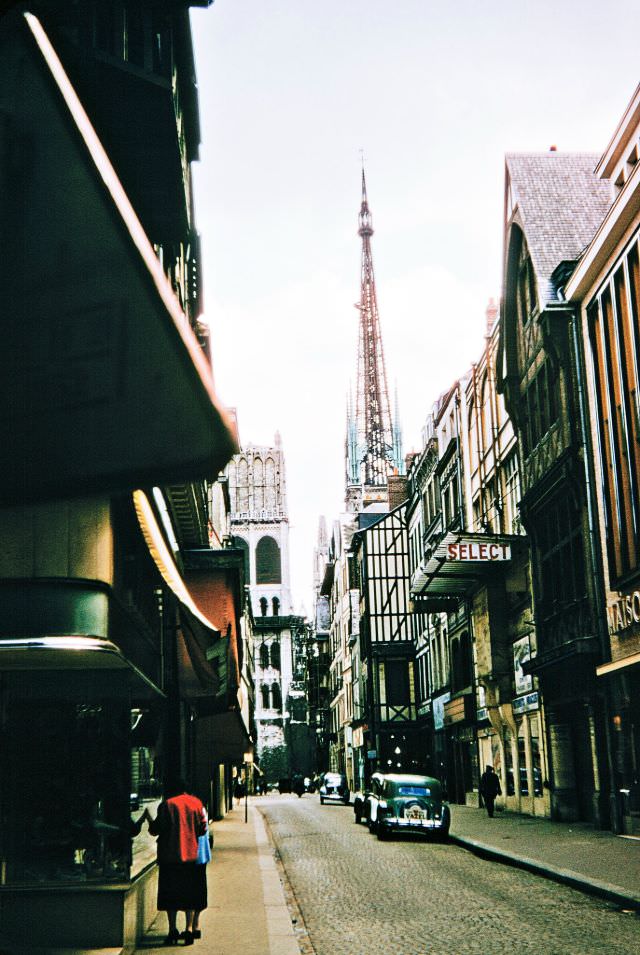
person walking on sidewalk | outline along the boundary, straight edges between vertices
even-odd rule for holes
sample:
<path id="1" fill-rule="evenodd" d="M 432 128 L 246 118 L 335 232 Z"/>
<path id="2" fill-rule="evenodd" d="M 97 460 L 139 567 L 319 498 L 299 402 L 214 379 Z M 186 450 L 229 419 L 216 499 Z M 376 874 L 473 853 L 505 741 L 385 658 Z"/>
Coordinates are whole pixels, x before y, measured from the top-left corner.
<path id="1" fill-rule="evenodd" d="M 169 930 L 164 945 L 174 945 L 182 937 L 186 946 L 193 944 L 195 915 L 207 907 L 206 865 L 198 864 L 198 847 L 199 837 L 207 833 L 207 816 L 203 803 L 195 796 L 188 794 L 183 781 L 177 779 L 166 782 L 164 801 L 159 805 L 156 820 L 149 818 L 149 830 L 153 835 L 157 835 L 159 874 L 157 907 L 159 911 L 167 911 Z M 181 937 L 177 928 L 177 911 L 184 911 L 186 916 L 186 927 Z"/>
<path id="2" fill-rule="evenodd" d="M 502 793 L 499 777 L 495 772 L 492 765 L 487 765 L 484 773 L 482 774 L 480 782 L 480 790 L 489 818 L 493 818 L 495 801 L 496 797 Z"/>

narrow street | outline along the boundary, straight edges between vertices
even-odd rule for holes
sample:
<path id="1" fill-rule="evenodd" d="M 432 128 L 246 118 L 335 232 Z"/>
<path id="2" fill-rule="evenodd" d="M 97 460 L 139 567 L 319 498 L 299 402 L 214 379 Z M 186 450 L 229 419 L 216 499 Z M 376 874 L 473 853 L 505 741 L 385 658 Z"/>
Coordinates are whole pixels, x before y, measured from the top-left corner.
<path id="1" fill-rule="evenodd" d="M 424 955 L 528 955 L 627 955 L 638 948 L 640 933 L 637 916 L 620 912 L 615 906 L 509 866 L 481 860 L 462 848 L 400 837 L 381 844 L 363 825 L 355 825 L 352 808 L 335 805 L 320 806 L 318 796 L 270 796 L 259 803 L 303 916 L 316 955 Z"/>

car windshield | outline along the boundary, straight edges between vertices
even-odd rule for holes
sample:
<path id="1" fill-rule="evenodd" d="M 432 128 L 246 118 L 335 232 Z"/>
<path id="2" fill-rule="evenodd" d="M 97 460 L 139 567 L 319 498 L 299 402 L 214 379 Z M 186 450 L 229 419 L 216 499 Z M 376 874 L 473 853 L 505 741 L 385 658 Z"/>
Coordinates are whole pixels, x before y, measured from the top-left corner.
<path id="1" fill-rule="evenodd" d="M 425 786 L 413 785 L 408 785 L 404 784 L 397 787 L 397 796 L 416 796 L 423 797 L 431 795 L 431 790 Z"/>

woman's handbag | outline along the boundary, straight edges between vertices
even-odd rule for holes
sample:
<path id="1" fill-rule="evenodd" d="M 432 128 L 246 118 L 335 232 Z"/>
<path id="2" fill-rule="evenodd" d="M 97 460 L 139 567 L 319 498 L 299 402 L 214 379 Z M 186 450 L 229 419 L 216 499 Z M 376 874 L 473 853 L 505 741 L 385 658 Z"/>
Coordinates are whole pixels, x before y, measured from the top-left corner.
<path id="1" fill-rule="evenodd" d="M 209 833 L 208 832 L 198 838 L 198 843 L 197 864 L 207 864 L 211 859 L 211 850 Z"/>

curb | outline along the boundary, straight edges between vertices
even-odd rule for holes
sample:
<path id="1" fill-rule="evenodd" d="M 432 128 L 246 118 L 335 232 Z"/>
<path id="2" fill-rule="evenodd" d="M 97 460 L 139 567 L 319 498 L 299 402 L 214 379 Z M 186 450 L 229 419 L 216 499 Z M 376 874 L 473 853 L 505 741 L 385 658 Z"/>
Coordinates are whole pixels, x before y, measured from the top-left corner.
<path id="1" fill-rule="evenodd" d="M 630 895 L 621 887 L 589 878 L 576 872 L 505 851 L 467 837 L 457 836 L 450 832 L 450 842 L 470 851 L 480 857 L 521 869 L 568 886 L 581 892 L 602 898 L 623 908 L 632 909 L 640 913 L 640 895 Z"/>

